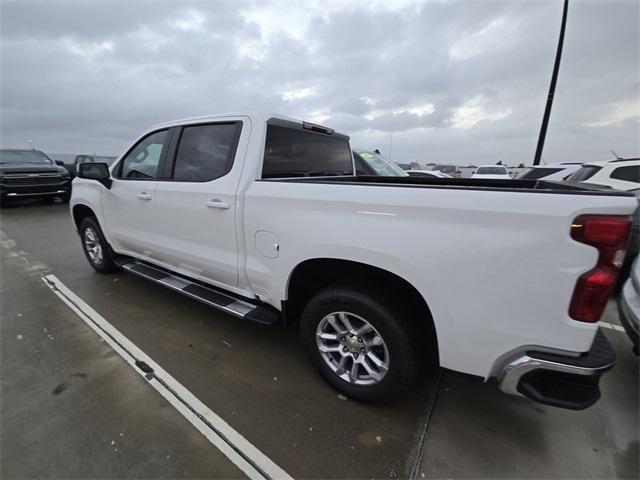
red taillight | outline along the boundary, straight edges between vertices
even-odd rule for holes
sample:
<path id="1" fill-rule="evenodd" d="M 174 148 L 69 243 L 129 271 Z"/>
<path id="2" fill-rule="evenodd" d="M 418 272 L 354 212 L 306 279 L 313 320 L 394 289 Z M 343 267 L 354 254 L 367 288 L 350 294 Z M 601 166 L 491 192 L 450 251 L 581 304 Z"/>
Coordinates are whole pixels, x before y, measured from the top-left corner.
<path id="1" fill-rule="evenodd" d="M 598 322 L 615 285 L 619 268 L 622 264 L 633 218 L 626 216 L 613 216 L 583 215 L 576 218 L 571 227 L 571 236 L 574 240 L 597 248 L 599 252 L 598 262 L 592 270 L 580 276 L 575 287 L 569 310 L 569 314 L 573 319 L 586 322 Z"/>

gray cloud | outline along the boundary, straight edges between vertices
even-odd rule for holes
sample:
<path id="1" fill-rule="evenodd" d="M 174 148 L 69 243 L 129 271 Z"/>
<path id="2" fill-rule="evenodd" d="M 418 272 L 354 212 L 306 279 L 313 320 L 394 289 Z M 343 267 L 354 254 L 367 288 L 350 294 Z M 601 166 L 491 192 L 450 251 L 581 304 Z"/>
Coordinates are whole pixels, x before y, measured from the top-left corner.
<path id="1" fill-rule="evenodd" d="M 392 138 L 393 158 L 398 161 L 480 163 L 501 160 L 514 163 L 531 161 L 546 97 L 559 26 L 561 2 L 554 0 L 531 2 L 453 0 L 422 3 L 312 3 L 129 2 L 3 1 L 1 5 L 1 113 L 3 146 L 23 146 L 29 138 L 44 151 L 118 153 L 146 127 L 169 119 L 229 111 L 268 110 L 323 123 L 351 134 L 354 144 L 388 150 Z M 544 157 L 549 161 L 607 159 L 610 147 L 625 155 L 639 155 L 640 61 L 638 22 L 640 7 L 636 1 L 572 1 L 563 60 Z"/>

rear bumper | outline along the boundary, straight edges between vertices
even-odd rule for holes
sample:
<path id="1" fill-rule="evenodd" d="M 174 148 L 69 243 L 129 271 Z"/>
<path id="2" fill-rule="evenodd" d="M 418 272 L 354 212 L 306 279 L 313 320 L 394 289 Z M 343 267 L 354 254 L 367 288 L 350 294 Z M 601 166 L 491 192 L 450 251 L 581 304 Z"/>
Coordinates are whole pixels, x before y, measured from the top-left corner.
<path id="1" fill-rule="evenodd" d="M 507 359 L 499 376 L 500 389 L 505 393 L 524 396 L 540 403 L 569 409 L 580 410 L 593 405 L 600 397 L 599 380 L 601 375 L 612 368 L 615 363 L 615 354 L 603 332 L 600 328 L 589 351 L 579 356 L 571 356 L 537 351 L 533 348 L 516 353 Z"/>

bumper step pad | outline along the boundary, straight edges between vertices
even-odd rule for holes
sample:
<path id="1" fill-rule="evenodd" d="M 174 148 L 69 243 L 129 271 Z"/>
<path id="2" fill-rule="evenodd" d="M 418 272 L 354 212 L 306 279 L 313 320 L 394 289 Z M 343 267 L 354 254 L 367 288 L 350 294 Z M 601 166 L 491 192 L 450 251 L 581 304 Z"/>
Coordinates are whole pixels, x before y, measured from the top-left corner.
<path id="1" fill-rule="evenodd" d="M 594 339 L 591 349 L 580 357 L 570 357 L 535 351 L 527 352 L 528 356 L 535 360 L 539 360 L 553 364 L 561 364 L 568 367 L 575 367 L 578 371 L 583 369 L 592 372 L 591 374 L 581 374 L 558 371 L 542 368 L 533 370 L 523 375 L 518 383 L 517 392 L 531 399 L 544 404 L 575 410 L 584 409 L 594 404 L 600 397 L 599 381 L 602 373 L 611 368 L 615 362 L 615 354 L 602 330 L 599 329 Z"/>

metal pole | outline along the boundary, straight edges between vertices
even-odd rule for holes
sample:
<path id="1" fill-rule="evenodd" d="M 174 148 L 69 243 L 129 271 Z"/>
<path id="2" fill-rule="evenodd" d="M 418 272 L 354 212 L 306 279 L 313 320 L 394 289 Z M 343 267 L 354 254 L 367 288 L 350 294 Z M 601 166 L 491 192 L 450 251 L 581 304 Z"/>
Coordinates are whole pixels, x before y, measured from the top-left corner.
<path id="1" fill-rule="evenodd" d="M 533 165 L 539 165 L 540 163 L 543 149 L 550 115 L 555 91 L 560 63 L 563 47 L 566 23 L 568 7 L 568 0 L 564 0 L 564 4 L 562 20 L 558 44 L 557 50 L 550 86 L 542 123 L 536 149 Z"/>

